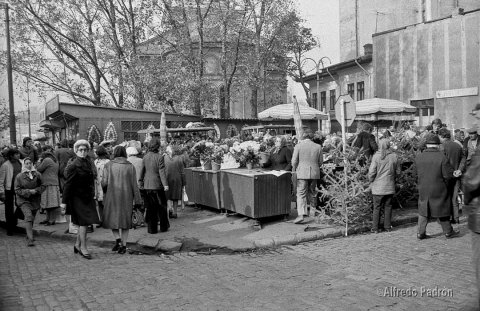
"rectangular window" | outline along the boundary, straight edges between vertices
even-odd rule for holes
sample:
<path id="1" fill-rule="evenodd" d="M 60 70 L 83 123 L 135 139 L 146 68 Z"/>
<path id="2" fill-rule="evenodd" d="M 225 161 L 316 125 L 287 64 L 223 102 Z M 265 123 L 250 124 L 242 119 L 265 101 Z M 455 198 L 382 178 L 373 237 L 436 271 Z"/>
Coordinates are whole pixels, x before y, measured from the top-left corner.
<path id="1" fill-rule="evenodd" d="M 322 110 L 326 109 L 326 91 L 322 91 L 320 94 L 320 107 L 321 105 L 320 110 L 324 111 Z"/>
<path id="2" fill-rule="evenodd" d="M 357 101 L 363 100 L 364 98 L 364 83 L 362 80 L 361 82 L 357 82 Z"/>
<path id="3" fill-rule="evenodd" d="M 317 109 L 318 109 L 318 104 L 317 99 L 318 101 L 317 93 L 312 93 L 312 101 L 311 106 Z"/>
<path id="4" fill-rule="evenodd" d="M 352 84 L 348 84 L 347 87 L 347 91 L 350 97 L 353 99 L 355 98 L 354 95 L 355 92 L 354 87 L 354 83 L 350 83 Z"/>
<path id="5" fill-rule="evenodd" d="M 330 90 L 330 110 L 334 110 L 335 109 L 336 97 L 336 90 L 334 89 L 335 90 Z"/>

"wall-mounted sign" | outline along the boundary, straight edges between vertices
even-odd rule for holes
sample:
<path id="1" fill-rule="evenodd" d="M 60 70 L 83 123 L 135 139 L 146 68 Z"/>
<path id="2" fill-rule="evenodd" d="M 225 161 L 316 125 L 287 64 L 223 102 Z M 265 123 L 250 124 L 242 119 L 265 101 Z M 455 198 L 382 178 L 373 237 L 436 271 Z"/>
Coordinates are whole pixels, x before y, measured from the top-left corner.
<path id="1" fill-rule="evenodd" d="M 455 89 L 445 90 L 441 90 L 436 92 L 436 98 L 446 98 L 457 97 L 470 96 L 474 96 L 478 95 L 478 87 L 473 87 L 469 88 Z"/>

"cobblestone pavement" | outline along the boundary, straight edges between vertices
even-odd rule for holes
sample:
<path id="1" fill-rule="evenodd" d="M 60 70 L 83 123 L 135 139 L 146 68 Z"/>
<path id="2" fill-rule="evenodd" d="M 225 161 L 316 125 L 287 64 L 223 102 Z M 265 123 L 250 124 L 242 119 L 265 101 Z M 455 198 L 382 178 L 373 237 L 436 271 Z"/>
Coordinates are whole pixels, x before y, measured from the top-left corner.
<path id="1" fill-rule="evenodd" d="M 73 254 L 72 243 L 39 237 L 35 247 L 26 247 L 23 236 L 6 237 L 4 229 L 0 231 L 0 310 L 251 310 L 475 310 L 476 293 L 471 260 L 471 237 L 465 225 L 460 225 L 462 236 L 448 241 L 440 233 L 439 224 L 431 223 L 427 230 L 434 238 L 418 241 L 415 236 L 415 227 L 399 228 L 389 233 L 359 235 L 285 247 L 272 251 L 261 251 L 230 255 L 204 255 L 183 253 L 170 256 L 148 255 L 119 255 L 104 248 L 90 247 L 94 259 L 89 261 Z M 397 297 L 403 294 L 414 297 Z M 436 288 L 447 291 L 435 292 Z"/>

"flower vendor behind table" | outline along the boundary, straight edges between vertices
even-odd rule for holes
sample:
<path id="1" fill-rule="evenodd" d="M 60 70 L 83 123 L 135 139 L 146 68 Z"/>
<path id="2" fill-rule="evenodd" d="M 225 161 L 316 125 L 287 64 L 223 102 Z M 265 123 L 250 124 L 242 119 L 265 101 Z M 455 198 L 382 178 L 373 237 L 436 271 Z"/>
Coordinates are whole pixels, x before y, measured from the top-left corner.
<path id="1" fill-rule="evenodd" d="M 223 159 L 225 152 L 223 147 L 217 144 L 213 148 L 212 157 L 211 155 L 212 170 L 216 171 L 220 170 L 221 165 L 223 161 Z"/>
<path id="2" fill-rule="evenodd" d="M 208 170 L 212 169 L 211 162 L 212 155 L 214 150 L 214 145 L 212 142 L 208 142 L 204 140 L 198 142 L 193 146 L 191 151 L 194 157 L 199 159 L 203 170 Z"/>
<path id="3" fill-rule="evenodd" d="M 250 170 L 253 166 L 253 165 L 258 163 L 259 159 L 259 155 L 260 143 L 253 141 L 246 141 L 241 143 L 235 142 L 232 148 L 230 148 L 230 152 L 236 159 L 240 163 L 240 167 L 244 167 L 247 166 Z"/>

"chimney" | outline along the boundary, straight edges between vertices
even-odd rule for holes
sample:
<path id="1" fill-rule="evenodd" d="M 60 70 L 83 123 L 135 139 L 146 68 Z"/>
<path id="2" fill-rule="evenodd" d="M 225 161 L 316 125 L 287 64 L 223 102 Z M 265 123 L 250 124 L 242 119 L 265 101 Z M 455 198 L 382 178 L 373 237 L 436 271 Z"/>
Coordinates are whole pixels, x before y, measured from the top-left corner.
<path id="1" fill-rule="evenodd" d="M 464 13 L 464 9 L 459 7 L 455 7 L 452 13 L 452 17 L 453 16 L 463 15 Z"/>
<path id="2" fill-rule="evenodd" d="M 364 55 L 372 55 L 373 53 L 373 45 L 370 43 L 363 45 L 364 49 Z"/>

